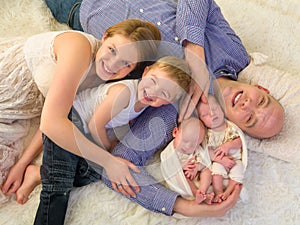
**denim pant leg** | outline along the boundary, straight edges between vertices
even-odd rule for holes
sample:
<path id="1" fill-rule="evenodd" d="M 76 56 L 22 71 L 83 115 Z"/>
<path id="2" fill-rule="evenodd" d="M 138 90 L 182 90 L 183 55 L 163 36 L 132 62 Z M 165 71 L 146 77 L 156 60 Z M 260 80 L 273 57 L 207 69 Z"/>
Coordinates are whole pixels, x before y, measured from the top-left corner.
<path id="1" fill-rule="evenodd" d="M 43 135 L 43 146 L 44 150 L 43 157 L 43 162 L 41 167 L 42 189 L 40 196 L 40 202 L 36 216 L 34 224 L 39 225 L 63 225 L 68 204 L 69 196 L 72 189 L 77 167 L 77 164 L 80 158 L 73 154 L 64 150 L 51 141 L 47 136 Z"/>
<path id="2" fill-rule="evenodd" d="M 41 167 L 42 189 L 40 196 L 40 202 L 34 224 L 39 225 L 63 225 L 68 204 L 69 196 L 73 186 L 83 186 L 98 180 L 102 177 L 94 171 L 86 160 L 63 149 L 57 145 L 45 135 L 43 135 L 43 146 L 44 150 L 43 157 L 43 162 Z M 83 129 L 83 125 L 78 115 L 75 110 L 72 110 L 69 115 L 69 119 L 82 131 Z M 101 166 L 100 171 L 101 173 Z"/>
<path id="3" fill-rule="evenodd" d="M 75 175 L 73 186 L 76 187 L 81 187 L 97 181 L 101 179 L 101 176 L 103 169 L 102 167 L 95 163 L 85 159 L 81 157 L 77 157 L 79 158 L 79 160 L 77 164 L 77 169 Z M 83 133 L 84 133 L 83 123 L 77 111 L 73 108 L 72 107 L 72 112 L 69 116 L 70 119 L 77 128 Z M 92 142 L 93 142 L 93 137 L 89 134 L 84 135 Z"/>
<path id="4" fill-rule="evenodd" d="M 75 187 L 80 187 L 85 186 L 93 182 L 95 182 L 101 180 L 103 169 L 102 167 L 94 163 L 84 159 L 85 158 L 80 158 L 77 168 L 73 185 Z"/>
<path id="5" fill-rule="evenodd" d="M 47 5 L 58 22 L 63 23 L 65 23 L 73 29 L 83 31 L 82 27 L 81 27 L 79 15 L 80 7 L 82 0 L 45 0 L 45 1 Z"/>

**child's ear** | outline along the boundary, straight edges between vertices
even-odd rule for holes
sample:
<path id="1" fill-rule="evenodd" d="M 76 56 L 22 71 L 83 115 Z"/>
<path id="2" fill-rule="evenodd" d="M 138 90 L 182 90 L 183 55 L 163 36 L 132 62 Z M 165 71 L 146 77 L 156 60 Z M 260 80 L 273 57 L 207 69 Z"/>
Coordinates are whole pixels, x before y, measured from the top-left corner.
<path id="1" fill-rule="evenodd" d="M 144 77 L 148 72 L 150 68 L 148 67 L 150 66 L 146 66 L 143 72 L 142 77 Z"/>
<path id="2" fill-rule="evenodd" d="M 174 128 L 172 134 L 174 139 L 176 136 L 178 131 L 178 127 L 176 127 Z"/>
<path id="3" fill-rule="evenodd" d="M 102 37 L 101 41 L 103 42 L 107 37 L 107 33 L 106 31 Z"/>
<path id="4" fill-rule="evenodd" d="M 268 94 L 271 92 L 266 88 L 258 84 L 253 85 L 267 93 Z"/>

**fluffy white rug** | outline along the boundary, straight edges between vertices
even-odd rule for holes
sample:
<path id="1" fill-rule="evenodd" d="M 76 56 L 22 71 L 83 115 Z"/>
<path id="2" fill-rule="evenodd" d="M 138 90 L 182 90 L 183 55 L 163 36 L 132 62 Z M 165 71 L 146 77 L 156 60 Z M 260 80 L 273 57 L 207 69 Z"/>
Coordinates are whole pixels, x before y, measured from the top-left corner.
<path id="1" fill-rule="evenodd" d="M 297 118 L 300 113 L 300 79 L 299 75 L 300 51 L 300 4 L 298 0 L 239 0 L 229 0 L 225 1 L 217 0 L 229 22 L 241 37 L 249 52 L 261 52 L 269 57 L 267 63 L 261 54 L 253 54 L 254 62 L 242 72 L 240 79 L 247 82 L 258 82 L 269 87 L 273 95 L 281 101 L 286 111 L 286 120 L 284 128 L 281 134 L 269 140 L 260 141 L 247 137 L 249 148 L 249 160 L 244 185 L 248 195 L 245 195 L 227 215 L 221 218 L 183 218 L 169 217 L 148 211 L 107 188 L 100 182 L 81 188 L 74 189 L 72 193 L 65 223 L 70 225 L 79 224 L 121 224 L 127 225 L 142 224 L 185 224 L 256 225 L 271 225 L 275 224 L 284 225 L 300 225 L 300 156 L 298 152 L 300 148 L 300 126 Z M 66 25 L 60 25 L 55 21 L 46 7 L 43 0 L 12 0 L 1 2 L 0 11 L 0 37 L 23 35 L 27 36 L 32 34 L 50 30 L 67 29 Z M 19 205 L 12 199 L 0 208 L 0 225 L 25 225 L 33 223 L 34 218 L 39 199 L 40 185 L 31 196 L 30 200 L 23 206 Z M 24 138 L 26 144 L 32 133 Z M 31 121 L 33 125 L 37 125 L 36 121 Z"/>

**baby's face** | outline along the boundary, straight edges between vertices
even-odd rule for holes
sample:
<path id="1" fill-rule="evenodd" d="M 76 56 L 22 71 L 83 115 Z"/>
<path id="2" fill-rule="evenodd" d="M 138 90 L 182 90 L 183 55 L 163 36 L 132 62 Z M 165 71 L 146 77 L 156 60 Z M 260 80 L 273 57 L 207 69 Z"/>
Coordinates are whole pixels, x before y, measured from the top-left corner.
<path id="1" fill-rule="evenodd" d="M 176 150 L 184 154 L 190 154 L 194 153 L 197 148 L 202 142 L 204 138 L 204 132 L 200 126 L 196 126 L 199 124 L 188 124 L 190 125 L 183 128 L 178 129 L 174 141 L 174 143 Z"/>
<path id="2" fill-rule="evenodd" d="M 208 104 L 204 103 L 201 102 L 197 107 L 198 116 L 208 128 L 214 128 L 218 127 L 222 124 L 224 123 L 224 114 L 221 107 L 216 101 L 214 98 L 209 98 L 208 100 Z"/>

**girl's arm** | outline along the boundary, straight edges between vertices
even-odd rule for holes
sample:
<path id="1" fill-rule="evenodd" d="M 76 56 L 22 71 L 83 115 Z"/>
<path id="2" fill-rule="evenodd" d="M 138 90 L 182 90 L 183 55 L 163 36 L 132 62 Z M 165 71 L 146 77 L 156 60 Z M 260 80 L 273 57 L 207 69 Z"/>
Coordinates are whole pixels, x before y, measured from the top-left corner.
<path id="1" fill-rule="evenodd" d="M 34 136 L 30 143 L 24 151 L 22 155 L 18 161 L 16 163 L 10 170 L 6 180 L 3 185 L 2 188 L 2 192 L 5 194 L 11 194 L 16 192 L 20 186 L 22 182 L 25 171 L 27 167 L 42 151 L 42 135 L 40 130 L 37 130 L 37 131 Z"/>
<path id="2" fill-rule="evenodd" d="M 94 162 L 101 166 L 105 169 L 114 189 L 118 192 L 117 183 L 123 184 L 123 194 L 128 193 L 132 196 L 136 196 L 129 184 L 139 190 L 135 181 L 131 175 L 128 166 L 137 172 L 137 168 L 132 164 L 119 160 L 108 152 L 98 146 L 87 139 L 68 118 L 68 115 L 72 106 L 76 91 L 77 91 L 80 81 L 87 70 L 92 56 L 91 46 L 88 40 L 82 34 L 73 32 L 66 32 L 56 37 L 54 43 L 54 50 L 57 63 L 54 76 L 45 100 L 44 106 L 42 111 L 40 129 L 46 135 L 58 145 L 64 149 L 70 152 Z"/>
<path id="3" fill-rule="evenodd" d="M 89 123 L 89 129 L 91 133 L 93 138 L 99 145 L 104 147 L 105 149 L 110 150 L 111 148 L 111 143 L 107 135 L 106 129 L 105 127 L 108 122 L 125 108 L 128 106 L 130 99 L 130 90 L 126 85 L 122 84 L 115 84 L 109 88 L 106 96 L 104 100 L 100 103 L 95 112 Z"/>

